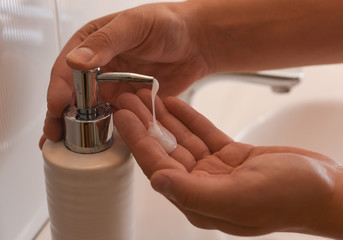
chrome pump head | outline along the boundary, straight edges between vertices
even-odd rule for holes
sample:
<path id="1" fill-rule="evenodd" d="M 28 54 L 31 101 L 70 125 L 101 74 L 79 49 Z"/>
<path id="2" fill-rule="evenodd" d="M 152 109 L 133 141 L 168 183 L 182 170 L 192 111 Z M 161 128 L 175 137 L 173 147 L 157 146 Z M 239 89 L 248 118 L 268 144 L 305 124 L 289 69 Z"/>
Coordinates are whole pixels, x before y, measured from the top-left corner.
<path id="1" fill-rule="evenodd" d="M 99 103 L 98 98 L 99 91 L 98 82 L 104 81 L 109 82 L 133 82 L 152 83 L 154 78 L 152 77 L 139 74 L 114 72 L 110 73 L 101 73 L 99 68 L 94 68 L 96 69 L 79 71 L 77 70 L 72 70 L 76 96 L 76 106 L 72 105 L 67 108 L 64 113 L 65 131 L 65 146 L 73 152 L 89 154 L 90 153 L 97 153 L 105 150 L 111 147 L 114 141 L 113 138 L 113 118 L 110 105 L 106 103 Z"/>

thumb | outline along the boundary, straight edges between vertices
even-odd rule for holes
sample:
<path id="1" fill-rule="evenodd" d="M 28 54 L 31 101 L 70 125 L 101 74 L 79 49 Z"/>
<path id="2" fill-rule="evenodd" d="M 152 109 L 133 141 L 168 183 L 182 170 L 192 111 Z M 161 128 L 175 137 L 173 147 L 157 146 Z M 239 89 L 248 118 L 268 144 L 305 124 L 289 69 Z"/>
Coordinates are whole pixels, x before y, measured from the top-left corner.
<path id="1" fill-rule="evenodd" d="M 148 34 L 152 25 L 150 18 L 145 17 L 143 20 L 141 14 L 135 13 L 138 11 L 131 11 L 129 10 L 124 12 L 113 15 L 113 19 L 105 25 L 92 33 L 78 46 L 69 53 L 66 57 L 68 65 L 72 68 L 78 70 L 91 69 L 99 66 L 103 66 L 110 62 L 117 55 L 128 50 L 136 47 L 141 43 L 142 43 Z M 85 34 L 97 24 L 92 22 L 84 27 L 84 32 L 80 29 L 80 35 Z"/>
<path id="2" fill-rule="evenodd" d="M 151 177 L 151 184 L 154 189 L 162 194 L 169 199 L 174 201 L 185 210 L 196 212 L 208 216 L 217 216 L 222 214 L 222 209 L 219 205 L 223 204 L 224 196 L 227 196 L 230 184 L 230 181 L 224 180 L 215 176 L 200 174 L 195 174 L 175 169 L 167 169 L 163 170 L 160 170 L 154 173 Z M 229 199 L 225 198 L 225 204 L 230 204 Z"/>

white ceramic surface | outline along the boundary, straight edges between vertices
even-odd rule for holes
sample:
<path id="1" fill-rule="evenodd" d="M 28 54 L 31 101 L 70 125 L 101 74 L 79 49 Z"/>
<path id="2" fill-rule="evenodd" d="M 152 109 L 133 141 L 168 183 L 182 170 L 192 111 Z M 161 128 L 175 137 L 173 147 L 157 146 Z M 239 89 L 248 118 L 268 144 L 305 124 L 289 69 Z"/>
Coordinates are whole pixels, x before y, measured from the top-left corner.
<path id="1" fill-rule="evenodd" d="M 320 152 L 338 160 L 343 160 L 343 154 L 341 146 L 343 127 L 343 96 L 342 92 L 343 84 L 341 77 L 343 73 L 343 65 L 329 65 L 325 66 L 308 67 L 304 69 L 305 77 L 301 84 L 293 89 L 291 93 L 284 95 L 279 95 L 272 92 L 265 86 L 228 82 L 224 80 L 204 86 L 195 96 L 193 100 L 194 107 L 210 119 L 221 129 L 238 141 L 259 145 L 287 145 L 301 147 Z M 327 239 L 315 236 L 291 233 L 274 233 L 263 236 L 255 237 L 244 237 L 226 236 L 229 240 L 242 239 L 275 240 L 302 240 Z"/>
<path id="2" fill-rule="evenodd" d="M 343 73 L 343 64 L 332 65 L 314 66 L 304 68 L 304 78 L 299 85 L 294 87 L 290 93 L 284 94 L 277 94 L 271 91 L 269 87 L 256 84 L 228 81 L 223 79 L 212 82 L 209 80 L 207 85 L 202 86 L 195 95 L 192 101 L 192 105 L 199 111 L 212 121 L 216 126 L 231 136 L 235 138 L 240 131 L 249 125 L 261 116 L 288 106 L 305 102 L 318 101 L 343 101 L 343 93 L 342 95 L 343 83 L 342 79 Z"/>
<path id="3" fill-rule="evenodd" d="M 239 141 L 255 145 L 268 145 L 291 146 L 304 148 L 324 154 L 343 163 L 343 153 L 342 149 L 343 135 L 343 101 L 312 101 L 292 105 L 267 114 L 260 117 L 249 126 L 245 128 L 235 137 Z M 307 236 L 296 234 L 277 233 L 268 235 L 270 239 L 327 239 L 311 236 Z"/>
<path id="4" fill-rule="evenodd" d="M 48 85 L 51 67 L 58 52 L 55 16 L 55 4 L 53 0 L 19 0 L 15 1 L 0 1 L 0 140 L 0 240 L 25 240 L 33 238 L 47 218 L 45 191 L 41 152 L 38 147 L 38 142 L 41 135 L 46 103 L 46 90 Z"/>
<path id="5" fill-rule="evenodd" d="M 100 1 L 86 0 L 18 0 L 16 1 L 0 1 L 0 107 L 2 114 L 0 114 L 0 239 L 22 240 L 32 239 L 47 218 L 47 213 L 41 153 L 37 146 L 42 130 L 46 104 L 45 97 L 50 75 L 50 70 L 59 50 L 75 30 L 93 18 L 152 1 L 118 1 L 104 0 Z M 266 87 L 248 84 L 220 82 L 205 87 L 197 92 L 193 105 L 202 112 L 226 132 L 234 136 L 243 128 L 263 114 L 288 105 L 306 100 L 343 100 L 343 82 L 341 78 L 343 71 L 342 65 L 334 65 L 309 68 L 305 69 L 306 77 L 302 84 L 288 95 L 275 95 Z M 154 239 L 210 239 L 219 240 L 226 239 L 227 235 L 214 231 L 201 230 L 191 226 L 182 214 L 171 204 L 152 190 L 148 181 L 137 166 L 136 171 L 136 214 L 137 240 Z M 258 237 L 258 239 L 295 239 L 274 235 Z M 44 227 L 45 235 L 39 235 L 36 239 L 49 239 L 49 231 Z M 305 236 L 301 239 L 314 239 Z"/>
<path id="6" fill-rule="evenodd" d="M 291 105 L 260 117 L 249 126 L 241 131 L 237 136 L 237 140 L 256 145 L 282 145 L 299 147 L 322 153 L 343 163 L 343 153 L 342 149 L 343 135 L 343 101 L 312 101 Z"/>
<path id="7" fill-rule="evenodd" d="M 269 88 L 263 86 L 241 83 L 224 82 L 225 80 L 206 85 L 195 94 L 193 101 L 193 106 L 209 118 L 227 132 L 234 132 L 234 136 L 249 124 L 265 114 L 280 110 L 281 113 L 286 106 L 301 106 L 307 102 L 343 102 L 343 97 L 338 86 L 343 85 L 339 75 L 343 73 L 343 69 L 342 65 L 333 65 L 331 66 L 326 66 L 306 68 L 305 71 L 306 76 L 303 82 L 289 94 L 283 95 L 278 95 L 271 92 Z M 203 240 L 207 239 L 222 240 L 231 239 L 286 240 L 293 239 L 305 240 L 326 239 L 309 235 L 305 235 L 289 233 L 276 233 L 263 236 L 253 237 L 242 237 L 230 236 L 217 231 L 210 231 L 198 229 L 192 226 L 187 220 L 176 208 L 160 195 L 152 190 L 149 182 L 138 167 L 136 167 L 135 194 L 136 192 L 136 232 L 137 240 L 156 239 L 165 239 L 169 240 L 180 239 L 198 239 Z M 36 240 L 49 240 L 49 233 L 45 228 L 45 232 Z M 330 91 L 323 91 L 326 89 L 330 89 Z"/>

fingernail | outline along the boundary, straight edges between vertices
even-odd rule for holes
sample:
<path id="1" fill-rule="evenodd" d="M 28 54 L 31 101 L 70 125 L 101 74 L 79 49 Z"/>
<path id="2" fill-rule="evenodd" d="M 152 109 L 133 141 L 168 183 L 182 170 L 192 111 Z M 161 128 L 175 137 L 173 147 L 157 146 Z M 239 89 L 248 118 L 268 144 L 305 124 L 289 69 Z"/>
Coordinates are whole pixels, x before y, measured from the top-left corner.
<path id="1" fill-rule="evenodd" d="M 45 135 L 42 135 L 39 142 L 39 148 L 42 150 L 44 144 L 47 139 Z"/>
<path id="2" fill-rule="evenodd" d="M 81 48 L 76 49 L 70 52 L 67 56 L 68 58 L 72 58 L 77 61 L 80 62 L 89 62 L 94 56 L 94 52 L 90 49 L 85 47 L 81 47 Z"/>

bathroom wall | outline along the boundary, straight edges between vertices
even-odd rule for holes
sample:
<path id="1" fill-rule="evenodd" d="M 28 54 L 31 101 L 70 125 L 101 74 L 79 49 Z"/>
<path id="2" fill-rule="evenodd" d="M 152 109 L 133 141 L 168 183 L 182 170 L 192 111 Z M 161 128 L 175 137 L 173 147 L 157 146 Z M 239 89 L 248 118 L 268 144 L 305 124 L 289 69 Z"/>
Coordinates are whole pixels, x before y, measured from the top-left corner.
<path id="1" fill-rule="evenodd" d="M 46 110 L 46 91 L 48 86 L 51 68 L 56 57 L 61 48 L 77 29 L 90 20 L 107 14 L 153 1 L 143 0 L 124 1 L 114 0 L 104 0 L 98 1 L 86 0 L 0 0 L 0 151 L 0 240 L 22 240 L 33 239 L 48 217 L 45 196 L 45 189 L 41 153 L 38 147 L 38 142 L 42 132 L 42 128 Z"/>
<path id="2" fill-rule="evenodd" d="M 128 1 L 106 0 L 0 0 L 0 240 L 25 240 L 32 239 L 47 220 L 48 216 L 46 204 L 42 157 L 38 146 L 38 142 L 41 135 L 46 108 L 46 92 L 49 82 L 50 70 L 57 55 L 61 48 L 75 31 L 89 20 L 114 12 L 157 0 L 132 0 Z M 218 118 L 210 118 L 220 127 L 232 134 L 242 125 L 242 118 L 236 118 L 240 125 L 234 122 L 232 116 L 243 116 L 247 112 L 242 105 L 238 105 L 239 111 L 226 104 L 226 108 L 231 110 L 224 116 L 217 114 L 223 110 L 212 107 L 218 102 L 213 96 L 218 96 L 217 88 L 214 93 L 208 87 L 204 96 L 203 88 L 194 102 L 196 107 L 204 106 L 204 100 L 211 105 L 208 109 L 215 110 Z M 171 227 L 169 222 L 155 230 L 161 237 L 165 237 L 166 229 L 176 229 L 185 235 L 189 226 L 181 221 L 186 221 L 180 214 L 180 218 L 175 218 L 179 221 Z M 149 213 L 154 227 L 162 221 L 159 217 L 162 208 L 164 216 L 172 217 L 172 214 L 179 214 L 174 208 L 168 209 L 169 204 L 160 208 L 156 207 Z M 251 97 L 252 93 L 265 95 L 265 92 L 259 92 L 257 87 L 253 86 L 251 91 L 244 90 L 245 95 L 239 94 L 235 87 L 230 85 L 230 95 L 225 89 L 225 95 L 231 98 L 222 102 L 226 103 L 239 95 L 243 97 Z M 137 189 L 141 192 L 150 191 L 146 201 L 153 200 L 155 204 L 159 195 L 153 195 L 150 185 L 146 184 L 145 188 Z M 269 105 L 261 103 L 261 99 L 258 94 L 252 101 L 247 101 L 248 104 L 258 101 L 260 105 L 267 109 Z M 146 212 L 137 212 L 142 222 L 146 220 Z M 203 111 L 207 116 L 211 116 L 212 111 Z M 225 129 L 224 123 L 220 125 L 223 121 L 232 128 Z M 198 236 L 205 236 L 206 232 L 197 232 Z M 169 233 L 172 240 L 174 235 L 180 232 Z M 317 78 L 325 78 L 316 72 Z M 176 228 L 182 224 L 185 228 Z M 335 73 L 335 77 L 342 74 Z M 315 76 L 310 74 L 309 79 Z"/>
<path id="3" fill-rule="evenodd" d="M 1 0 L 0 5 L 0 236 L 1 240 L 31 239 L 41 226 L 42 222 L 46 221 L 47 215 L 44 192 L 44 181 L 41 154 L 37 144 L 42 131 L 42 125 L 45 114 L 45 95 L 49 79 L 50 70 L 58 51 L 55 15 L 55 2 L 51 0 L 15 0 Z"/>

